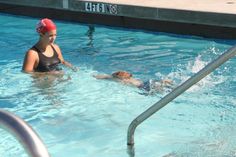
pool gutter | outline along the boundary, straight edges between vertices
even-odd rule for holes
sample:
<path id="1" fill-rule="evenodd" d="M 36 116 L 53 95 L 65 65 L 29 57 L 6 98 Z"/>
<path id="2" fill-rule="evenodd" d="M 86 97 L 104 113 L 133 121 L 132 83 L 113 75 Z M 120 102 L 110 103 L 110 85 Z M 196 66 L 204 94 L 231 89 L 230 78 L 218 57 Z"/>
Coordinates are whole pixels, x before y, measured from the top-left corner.
<path id="1" fill-rule="evenodd" d="M 109 26 L 114 26 L 147 30 L 180 34 L 196 35 L 206 37 L 217 38 L 236 39 L 236 8 L 236 1 L 217 0 L 210 2 L 212 0 L 197 0 L 197 2 L 186 0 L 177 1 L 169 3 L 162 0 L 150 0 L 147 2 L 144 0 L 131 0 L 128 2 L 121 0 L 114 1 L 112 0 L 98 0 L 96 1 L 92 0 L 88 1 L 78 0 L 49 0 L 45 1 L 37 0 L 7 0 L 9 1 L 0 0 L 0 12 L 37 17 L 46 17 L 63 20 L 75 21 L 83 23 L 108 25 Z"/>

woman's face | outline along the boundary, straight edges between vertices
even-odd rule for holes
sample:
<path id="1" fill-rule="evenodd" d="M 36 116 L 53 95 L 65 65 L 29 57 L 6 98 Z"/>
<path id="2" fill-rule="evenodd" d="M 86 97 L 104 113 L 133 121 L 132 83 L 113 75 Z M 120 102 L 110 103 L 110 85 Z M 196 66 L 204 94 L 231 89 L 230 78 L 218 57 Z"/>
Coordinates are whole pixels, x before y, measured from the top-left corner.
<path id="1" fill-rule="evenodd" d="M 42 39 L 49 44 L 55 43 L 54 42 L 55 40 L 57 35 L 57 31 L 55 30 L 51 30 L 53 31 L 46 32 L 46 33 L 42 35 Z"/>

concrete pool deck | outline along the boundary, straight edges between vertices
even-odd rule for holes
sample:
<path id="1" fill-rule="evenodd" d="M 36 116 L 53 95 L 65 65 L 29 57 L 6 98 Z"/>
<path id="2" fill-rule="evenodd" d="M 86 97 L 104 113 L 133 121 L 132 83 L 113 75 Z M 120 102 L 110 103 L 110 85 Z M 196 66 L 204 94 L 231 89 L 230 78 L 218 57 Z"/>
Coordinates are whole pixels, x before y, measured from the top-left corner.
<path id="1" fill-rule="evenodd" d="M 52 18 L 92 24 L 101 24 L 113 26 L 142 29 L 154 31 L 167 32 L 181 34 L 197 35 L 207 37 L 236 39 L 236 0 L 157 0 L 88 0 L 90 1 L 82 0 L 49 0 L 45 1 L 37 0 L 31 1 L 33 0 L 0 0 L 0 12 L 11 13 L 36 17 L 44 17 L 46 16 Z"/>

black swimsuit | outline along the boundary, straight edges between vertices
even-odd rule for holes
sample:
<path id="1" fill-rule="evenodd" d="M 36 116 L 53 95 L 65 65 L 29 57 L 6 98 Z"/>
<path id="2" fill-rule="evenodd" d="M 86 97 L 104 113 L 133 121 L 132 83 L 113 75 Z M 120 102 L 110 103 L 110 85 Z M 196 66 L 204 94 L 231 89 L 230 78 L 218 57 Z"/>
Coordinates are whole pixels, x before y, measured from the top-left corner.
<path id="1" fill-rule="evenodd" d="M 38 52 L 39 62 L 37 68 L 34 70 L 38 72 L 43 72 L 56 71 L 61 70 L 58 66 L 60 63 L 60 59 L 59 61 L 58 55 L 54 47 L 51 44 L 51 46 L 53 50 L 53 55 L 52 57 L 48 57 L 41 53 L 37 47 L 35 46 L 32 47 L 33 50 L 36 50 L 37 54 Z"/>

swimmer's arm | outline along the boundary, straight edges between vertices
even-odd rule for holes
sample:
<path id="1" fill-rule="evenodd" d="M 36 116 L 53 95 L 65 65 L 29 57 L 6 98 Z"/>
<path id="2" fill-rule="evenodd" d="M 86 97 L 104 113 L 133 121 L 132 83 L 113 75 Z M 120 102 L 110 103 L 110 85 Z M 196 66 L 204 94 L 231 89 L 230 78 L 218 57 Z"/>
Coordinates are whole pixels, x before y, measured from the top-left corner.
<path id="1" fill-rule="evenodd" d="M 133 82 L 133 85 L 137 87 L 142 87 L 143 86 L 143 82 L 141 80 L 137 80 Z"/>
<path id="2" fill-rule="evenodd" d="M 173 80 L 167 79 L 162 80 L 160 82 L 162 87 L 171 88 L 169 89 L 174 89 L 174 85 L 175 87 Z"/>
<path id="3" fill-rule="evenodd" d="M 29 50 L 26 54 L 25 56 L 23 65 L 22 70 L 27 73 L 32 72 L 34 71 L 34 67 L 37 61 L 38 56 L 37 55 L 33 50 Z"/>
<path id="4" fill-rule="evenodd" d="M 75 72 L 79 70 L 79 68 L 74 66 L 70 63 L 64 60 L 62 60 L 61 63 L 66 66 L 70 68 Z"/>
<path id="5" fill-rule="evenodd" d="M 58 55 L 58 57 L 61 63 L 66 66 L 70 68 L 74 71 L 80 70 L 79 69 L 79 68 L 74 66 L 70 63 L 64 60 L 62 53 L 58 45 L 54 44 L 53 43 L 54 48 L 55 48 Z"/>
<path id="6" fill-rule="evenodd" d="M 93 75 L 93 77 L 95 77 L 97 79 L 112 79 L 114 78 L 110 75 L 106 74 L 100 74 L 98 75 Z"/>
<path id="7" fill-rule="evenodd" d="M 141 80 L 132 78 L 131 79 L 127 79 L 121 80 L 122 83 L 130 85 L 137 87 L 139 87 L 143 86 L 143 82 Z"/>
<path id="8" fill-rule="evenodd" d="M 161 80 L 161 83 L 165 85 L 173 85 L 173 81 L 169 79 L 163 79 L 165 80 Z"/>

